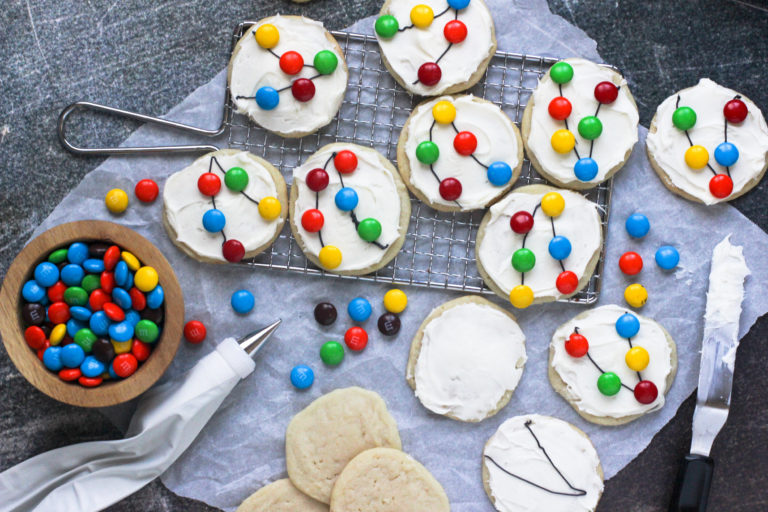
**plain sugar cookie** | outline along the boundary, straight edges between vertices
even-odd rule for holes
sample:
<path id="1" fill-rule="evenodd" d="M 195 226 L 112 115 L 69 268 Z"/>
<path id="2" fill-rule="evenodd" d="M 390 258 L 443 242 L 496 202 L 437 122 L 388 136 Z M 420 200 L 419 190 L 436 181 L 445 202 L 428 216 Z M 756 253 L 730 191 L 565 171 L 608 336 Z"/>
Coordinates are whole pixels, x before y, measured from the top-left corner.
<path id="1" fill-rule="evenodd" d="M 333 391 L 317 399 L 294 417 L 289 424 L 286 433 L 286 463 L 288 475 L 292 483 L 302 492 L 324 503 L 330 503 L 331 491 L 337 478 L 349 461 L 365 450 L 376 447 L 401 448 L 401 442 L 396 423 L 388 411 L 384 402 L 378 394 L 358 387 L 352 387 Z"/>
<path id="2" fill-rule="evenodd" d="M 349 462 L 334 485 L 330 506 L 331 512 L 448 512 L 450 508 L 449 502 L 444 490 L 440 484 L 421 463 L 401 451 L 388 448 L 374 448 L 361 453 Z"/>
<path id="3" fill-rule="evenodd" d="M 297 490 L 289 479 L 281 479 L 261 488 L 241 503 L 235 512 L 329 512 L 328 506 L 309 497 Z"/>

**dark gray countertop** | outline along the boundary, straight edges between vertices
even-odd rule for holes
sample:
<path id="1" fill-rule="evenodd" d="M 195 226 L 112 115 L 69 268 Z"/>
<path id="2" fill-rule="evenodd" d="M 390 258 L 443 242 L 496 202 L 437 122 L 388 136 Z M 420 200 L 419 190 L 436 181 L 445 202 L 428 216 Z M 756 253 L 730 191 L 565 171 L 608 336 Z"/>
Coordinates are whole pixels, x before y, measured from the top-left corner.
<path id="1" fill-rule="evenodd" d="M 0 179 L 0 277 L 31 233 L 73 186 L 102 160 L 73 157 L 62 150 L 54 135 L 58 111 L 71 100 L 87 99 L 156 115 L 168 110 L 225 66 L 228 56 L 228 39 L 235 21 L 258 18 L 275 12 L 300 13 L 322 20 L 334 30 L 378 11 L 380 0 L 317 0 L 300 5 L 284 0 L 185 1 L 10 0 L 0 10 L 0 158 L 5 163 Z M 702 0 L 655 2 L 550 0 L 550 8 L 584 30 L 596 41 L 602 57 L 625 71 L 640 109 L 642 123 L 647 125 L 657 104 L 671 92 L 693 84 L 703 75 L 743 92 L 768 112 L 768 90 L 764 85 L 768 70 L 768 11 L 739 1 Z M 768 509 L 766 427 L 768 397 L 764 385 L 768 354 L 764 347 L 768 331 L 768 320 L 763 316 L 744 339 L 739 352 L 730 419 L 712 449 L 717 463 L 710 510 L 738 512 Z M 99 413 L 62 405 L 40 394 L 22 378 L 0 348 L 0 393 L 2 397 L 0 471 L 47 449 L 83 441 L 119 437 L 119 432 Z M 687 452 L 694 400 L 688 399 L 675 417 L 656 437 L 649 448 L 608 483 L 599 511 L 664 511 L 680 459 Z M 109 510 L 214 510 L 203 504 L 176 496 L 156 481 Z M 132 123 L 98 119 L 74 123 L 76 131 L 89 141 L 119 142 L 137 126 Z M 768 179 L 733 205 L 764 229 L 768 229 Z"/>

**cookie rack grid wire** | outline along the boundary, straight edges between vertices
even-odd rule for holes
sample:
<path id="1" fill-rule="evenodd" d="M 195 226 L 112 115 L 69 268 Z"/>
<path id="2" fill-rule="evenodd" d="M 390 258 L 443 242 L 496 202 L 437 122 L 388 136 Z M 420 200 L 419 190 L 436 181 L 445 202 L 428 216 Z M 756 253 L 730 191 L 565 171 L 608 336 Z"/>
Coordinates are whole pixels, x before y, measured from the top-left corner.
<path id="1" fill-rule="evenodd" d="M 268 132 L 252 123 L 246 115 L 236 113 L 228 91 L 224 115 L 224 123 L 229 147 L 246 150 L 263 157 L 277 167 L 290 183 L 292 170 L 320 147 L 333 142 L 347 142 L 375 148 L 395 163 L 397 142 L 402 127 L 415 105 L 423 100 L 408 93 L 397 84 L 383 65 L 376 37 L 344 32 L 333 32 L 346 57 L 349 74 L 348 87 L 340 111 L 331 123 L 314 134 L 298 139 L 286 139 Z M 341 279 L 351 279 L 488 294 L 494 293 L 484 284 L 475 264 L 475 247 L 477 231 L 485 211 L 448 213 L 436 211 L 411 196 L 411 219 L 402 249 L 387 266 L 372 274 L 364 276 L 340 276 L 320 270 L 306 259 L 287 224 L 271 248 L 255 258 L 241 262 L 248 266 L 297 272 Z M 557 60 L 543 57 L 499 52 L 494 55 L 482 80 L 468 92 L 497 104 L 519 125 L 525 106 L 540 78 Z M 586 197 L 597 204 L 604 232 L 607 228 L 612 185 L 611 179 L 586 193 Z M 595 303 L 599 297 L 604 257 L 604 247 L 598 265 L 587 287 L 566 301 L 585 304 Z M 533 168 L 526 157 L 516 186 L 546 182 Z M 233 33 L 232 48 L 254 22 L 240 23 Z"/>

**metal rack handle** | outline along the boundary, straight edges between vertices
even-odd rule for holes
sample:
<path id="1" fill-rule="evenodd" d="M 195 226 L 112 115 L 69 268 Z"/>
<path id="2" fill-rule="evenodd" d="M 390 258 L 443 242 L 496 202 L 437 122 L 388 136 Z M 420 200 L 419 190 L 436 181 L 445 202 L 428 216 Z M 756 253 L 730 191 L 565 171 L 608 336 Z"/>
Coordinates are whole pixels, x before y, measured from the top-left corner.
<path id="1" fill-rule="evenodd" d="M 63 109 L 59 116 L 57 129 L 59 141 L 66 150 L 72 153 L 82 155 L 126 155 L 170 153 L 207 152 L 216 151 L 220 148 L 213 145 L 191 145 L 169 146 L 135 147 L 116 147 L 88 148 L 75 146 L 66 138 L 66 122 L 70 115 L 76 111 L 90 110 L 179 130 L 194 134 L 212 137 L 222 134 L 225 128 L 224 121 L 219 128 L 211 130 L 204 129 L 164 119 L 90 102 L 80 101 L 72 104 Z"/>

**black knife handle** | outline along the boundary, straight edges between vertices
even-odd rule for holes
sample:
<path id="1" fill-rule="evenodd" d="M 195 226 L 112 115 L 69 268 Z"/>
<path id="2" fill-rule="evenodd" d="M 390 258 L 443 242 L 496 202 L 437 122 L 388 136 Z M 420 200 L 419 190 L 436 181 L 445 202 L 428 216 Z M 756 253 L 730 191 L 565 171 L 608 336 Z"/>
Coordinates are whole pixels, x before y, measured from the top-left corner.
<path id="1" fill-rule="evenodd" d="M 669 512 L 706 512 L 714 465 L 714 460 L 707 456 L 690 454 L 685 457 L 679 473 L 669 510 Z"/>

